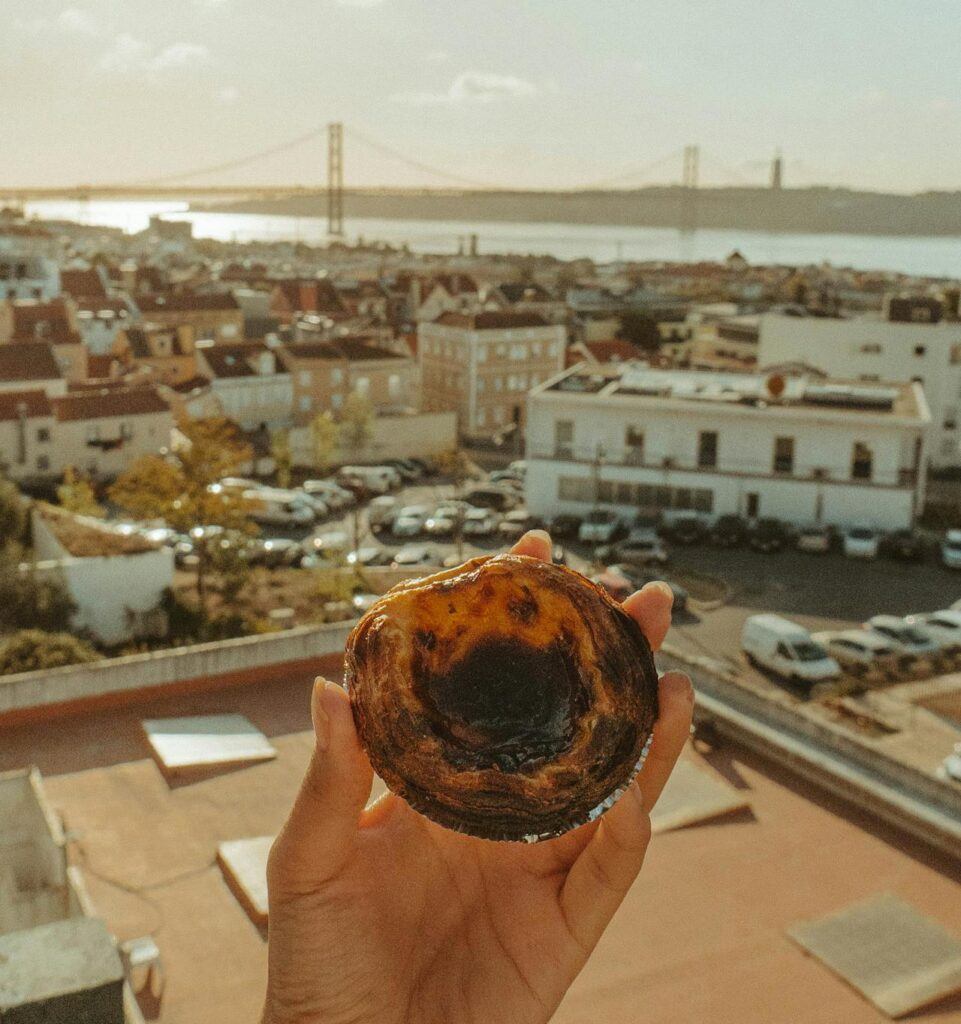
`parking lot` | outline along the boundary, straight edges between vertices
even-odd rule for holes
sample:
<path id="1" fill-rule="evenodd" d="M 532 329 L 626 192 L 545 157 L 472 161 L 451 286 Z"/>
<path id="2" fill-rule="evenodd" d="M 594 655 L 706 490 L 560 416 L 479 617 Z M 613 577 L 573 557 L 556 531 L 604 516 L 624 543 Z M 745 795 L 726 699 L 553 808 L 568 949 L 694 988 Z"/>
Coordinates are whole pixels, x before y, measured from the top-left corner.
<path id="1" fill-rule="evenodd" d="M 885 559 L 857 560 L 838 553 L 810 554 L 790 548 L 774 553 L 761 553 L 748 548 L 720 549 L 705 542 L 690 546 L 671 546 L 663 576 L 685 583 L 692 574 L 722 582 L 726 593 L 722 603 L 693 600 L 686 611 L 676 615 L 669 642 L 692 654 L 712 657 L 758 682 L 781 686 L 747 666 L 740 649 L 741 630 L 747 616 L 770 611 L 789 618 L 813 631 L 851 628 L 878 614 L 903 615 L 946 608 L 961 597 L 961 575 L 945 568 L 931 556 L 919 563 Z M 456 545 L 450 540 L 423 537 L 395 539 L 388 528 L 374 535 L 368 529 L 363 506 L 357 516 L 361 546 L 378 545 L 395 551 L 406 544 L 426 545 L 435 553 L 437 565 L 455 553 Z M 429 481 L 405 487 L 395 494 L 399 506 L 422 505 L 433 507 L 452 497 L 453 489 L 449 483 Z M 589 574 L 603 569 L 590 547 L 574 541 L 563 541 L 568 564 Z M 508 544 L 496 535 L 486 538 L 464 539 L 463 558 L 505 549 Z M 317 525 L 315 533 L 343 532 L 352 538 L 353 514 L 348 514 Z"/>

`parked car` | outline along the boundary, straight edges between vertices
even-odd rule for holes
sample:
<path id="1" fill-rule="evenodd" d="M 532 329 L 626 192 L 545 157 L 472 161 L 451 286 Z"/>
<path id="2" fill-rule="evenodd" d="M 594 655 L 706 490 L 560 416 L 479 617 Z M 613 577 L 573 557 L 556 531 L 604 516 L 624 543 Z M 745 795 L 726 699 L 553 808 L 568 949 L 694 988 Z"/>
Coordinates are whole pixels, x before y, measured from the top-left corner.
<path id="1" fill-rule="evenodd" d="M 878 556 L 880 538 L 878 532 L 869 526 L 857 525 L 846 530 L 843 536 L 843 552 L 848 557 L 866 559 L 874 559 Z"/>
<path id="2" fill-rule="evenodd" d="M 947 568 L 956 569 L 961 569 L 961 530 L 957 529 L 952 529 L 947 531 L 944 539 L 941 545 L 941 558 L 942 562 Z"/>
<path id="3" fill-rule="evenodd" d="M 470 508 L 465 514 L 462 528 L 464 536 L 479 537 L 490 537 L 498 527 L 498 516 L 491 509 L 481 508 Z"/>
<path id="4" fill-rule="evenodd" d="M 813 640 L 823 646 L 829 655 L 835 659 L 845 671 L 855 675 L 874 674 L 890 678 L 896 675 L 898 668 L 898 655 L 891 643 L 879 635 L 863 628 L 837 631 L 826 631 L 813 634 Z"/>
<path id="5" fill-rule="evenodd" d="M 523 488 L 523 478 L 510 470 L 498 470 L 491 473 L 488 478 L 490 483 L 494 484 L 511 486 L 516 489 Z"/>
<path id="6" fill-rule="evenodd" d="M 648 583 L 657 581 L 666 582 L 671 590 L 673 597 L 673 611 L 682 612 L 686 610 L 690 594 L 684 588 L 670 580 L 664 580 L 655 572 L 643 569 L 634 564 L 621 562 L 607 567 L 607 571 L 622 576 L 630 582 L 633 591 L 640 589 Z"/>
<path id="7" fill-rule="evenodd" d="M 369 528 L 374 532 L 391 527 L 399 509 L 399 502 L 393 496 L 381 495 L 372 499 L 367 506 L 367 517 Z"/>
<path id="8" fill-rule="evenodd" d="M 771 553 L 780 551 L 790 542 L 790 533 L 785 524 L 776 518 L 762 518 L 755 521 L 750 531 L 748 541 L 751 548 L 764 553 Z"/>
<path id="9" fill-rule="evenodd" d="M 392 467 L 397 471 L 403 482 L 412 483 L 419 481 L 423 477 L 424 473 L 423 468 L 411 460 L 405 459 L 391 459 L 386 461 L 385 465 Z"/>
<path id="10" fill-rule="evenodd" d="M 355 502 L 355 498 L 352 492 L 330 480 L 306 480 L 300 487 L 306 494 L 320 497 L 332 510 L 339 511 L 351 507 Z"/>
<path id="11" fill-rule="evenodd" d="M 742 517 L 732 514 L 726 514 L 718 517 L 711 528 L 710 533 L 710 538 L 713 543 L 721 547 L 730 548 L 742 546 L 747 541 L 749 530 L 748 524 Z"/>
<path id="12" fill-rule="evenodd" d="M 366 546 L 347 552 L 345 561 L 349 565 L 355 565 L 371 567 L 387 566 L 391 564 L 395 552 L 391 549 L 378 546 Z"/>
<path id="13" fill-rule="evenodd" d="M 799 550 L 811 553 L 826 553 L 830 551 L 834 541 L 834 532 L 829 526 L 819 525 L 811 525 L 800 528 L 796 541 L 796 546 Z"/>
<path id="14" fill-rule="evenodd" d="M 268 538 L 259 541 L 253 548 L 250 561 L 254 564 L 261 564 L 267 568 L 296 567 L 300 565 L 305 553 L 304 548 L 297 541 L 287 538 Z"/>
<path id="15" fill-rule="evenodd" d="M 602 587 L 615 601 L 622 602 L 628 598 L 636 589 L 627 578 L 609 567 L 603 572 L 590 577 L 592 582 Z"/>
<path id="16" fill-rule="evenodd" d="M 940 645 L 929 635 L 900 617 L 888 615 L 877 615 L 865 622 L 864 627 L 885 638 L 898 652 L 900 666 L 906 670 L 911 669 L 921 662 L 931 662 L 938 657 L 941 652 Z"/>
<path id="17" fill-rule="evenodd" d="M 243 491 L 243 497 L 248 509 L 250 517 L 253 521 L 263 525 L 290 526 L 306 526 L 312 524 L 316 517 L 313 509 L 298 492 L 278 489 L 258 488 L 260 489 Z"/>
<path id="18" fill-rule="evenodd" d="M 749 663 L 768 670 L 788 680 L 812 686 L 817 683 L 838 678 L 841 672 L 839 664 L 802 626 L 774 614 L 760 614 L 748 617 L 743 626 L 741 644 Z"/>
<path id="19" fill-rule="evenodd" d="M 572 514 L 560 514 L 551 519 L 550 532 L 553 538 L 567 540 L 577 538 L 584 517 Z"/>
<path id="20" fill-rule="evenodd" d="M 341 531 L 334 531 L 306 538 L 301 545 L 306 555 L 313 559 L 310 563 L 305 562 L 301 565 L 342 565 L 352 545 L 346 533 Z"/>
<path id="21" fill-rule="evenodd" d="M 508 540 L 515 540 L 531 529 L 541 528 L 543 524 L 539 517 L 534 516 L 525 508 L 518 508 L 507 513 L 502 519 L 498 526 L 498 534 Z"/>
<path id="22" fill-rule="evenodd" d="M 661 531 L 663 535 L 676 544 L 684 546 L 690 546 L 701 542 L 707 537 L 707 529 L 705 523 L 696 516 L 690 515 L 680 516 L 665 524 Z"/>
<path id="23" fill-rule="evenodd" d="M 337 477 L 338 482 L 343 481 L 347 482 L 360 480 L 369 492 L 376 494 L 385 494 L 402 483 L 401 475 L 391 466 L 359 466 L 351 465 L 342 467 L 338 472 Z"/>
<path id="24" fill-rule="evenodd" d="M 406 568 L 422 566 L 438 566 L 440 561 L 437 551 L 433 548 L 427 545 L 416 544 L 403 546 L 394 556 L 392 566 L 400 568 Z"/>
<path id="25" fill-rule="evenodd" d="M 431 509 L 424 505 L 415 505 L 401 508 L 393 519 L 391 526 L 391 533 L 398 538 L 410 538 L 418 536 L 423 530 L 425 524 L 431 513 Z"/>
<path id="26" fill-rule="evenodd" d="M 360 592 L 353 595 L 351 600 L 351 604 L 355 612 L 359 615 L 365 614 L 380 599 L 381 595 L 363 592 Z"/>
<path id="27" fill-rule="evenodd" d="M 528 464 L 526 460 L 514 460 L 508 465 L 508 470 L 519 476 L 522 480 L 526 478 Z"/>
<path id="28" fill-rule="evenodd" d="M 604 509 L 593 509 L 583 520 L 579 528 L 577 536 L 582 543 L 609 544 L 613 542 L 619 534 L 623 532 L 623 526 L 617 514 L 610 510 Z"/>
<path id="29" fill-rule="evenodd" d="M 464 500 L 470 505 L 476 508 L 485 508 L 500 512 L 505 512 L 515 507 L 519 502 L 519 496 L 513 491 L 509 489 L 495 486 L 477 487 L 472 489 L 464 496 Z"/>
<path id="30" fill-rule="evenodd" d="M 952 657 L 961 654 L 961 611 L 947 609 L 928 613 L 920 613 L 907 616 L 905 620 L 908 624 L 918 628 L 940 643 L 943 651 Z"/>
<path id="31" fill-rule="evenodd" d="M 635 529 L 631 530 L 627 538 L 613 545 L 612 552 L 617 561 L 639 564 L 665 564 L 668 560 L 668 553 L 663 541 L 653 529 Z"/>
<path id="32" fill-rule="evenodd" d="M 327 517 L 332 510 L 323 497 L 317 494 L 311 494 L 301 490 L 297 490 L 298 500 L 312 509 L 315 519 L 322 519 Z"/>
<path id="33" fill-rule="evenodd" d="M 885 534 L 879 541 L 879 553 L 885 557 L 906 561 L 917 561 L 923 559 L 925 551 L 923 539 L 918 532 L 908 529 L 901 529 Z"/>
<path id="34" fill-rule="evenodd" d="M 426 520 L 424 526 L 424 532 L 430 537 L 450 537 L 455 531 L 458 524 L 462 519 L 468 506 L 464 503 L 448 502 L 437 507 Z"/>

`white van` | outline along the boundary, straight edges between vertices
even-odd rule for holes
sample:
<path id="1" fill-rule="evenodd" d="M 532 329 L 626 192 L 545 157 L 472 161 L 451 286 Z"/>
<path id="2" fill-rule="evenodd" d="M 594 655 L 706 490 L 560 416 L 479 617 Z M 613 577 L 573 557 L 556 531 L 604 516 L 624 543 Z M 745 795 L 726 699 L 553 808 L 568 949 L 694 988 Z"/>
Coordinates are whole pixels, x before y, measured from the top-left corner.
<path id="1" fill-rule="evenodd" d="M 401 478 L 399 474 L 394 468 L 386 466 L 342 466 L 338 473 L 338 479 L 345 479 L 352 478 L 360 480 L 370 492 L 378 494 L 385 494 L 395 487 L 401 486 Z"/>
<path id="2" fill-rule="evenodd" d="M 243 492 L 243 498 L 251 519 L 261 525 L 292 526 L 305 526 L 314 524 L 316 512 L 305 500 L 305 496 L 293 491 L 278 489 L 259 488 Z"/>
<path id="3" fill-rule="evenodd" d="M 368 524 L 371 530 L 378 530 L 382 528 L 389 528 L 392 524 L 398 510 L 399 504 L 396 498 L 388 495 L 382 495 L 372 499 L 368 505 L 367 510 Z"/>
<path id="4" fill-rule="evenodd" d="M 749 617 L 744 623 L 741 644 L 749 663 L 766 669 L 788 680 L 812 684 L 837 678 L 841 672 L 838 662 L 801 626 L 774 614 L 760 614 Z"/>

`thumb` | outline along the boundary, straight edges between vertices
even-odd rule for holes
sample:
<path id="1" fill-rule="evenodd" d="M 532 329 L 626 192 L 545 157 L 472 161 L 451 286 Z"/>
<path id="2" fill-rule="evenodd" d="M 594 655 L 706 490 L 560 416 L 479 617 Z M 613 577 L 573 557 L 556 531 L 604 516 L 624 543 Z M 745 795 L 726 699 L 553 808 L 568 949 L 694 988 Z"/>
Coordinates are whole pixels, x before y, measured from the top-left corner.
<path id="1" fill-rule="evenodd" d="M 300 895 L 310 892 L 337 875 L 347 861 L 352 848 L 360 816 L 369 797 L 372 783 L 372 769 L 358 739 L 348 697 L 340 686 L 318 677 L 313 688 L 311 710 L 315 735 L 315 748 L 300 790 L 290 814 L 271 851 L 268 866 L 268 879 L 272 895 Z"/>

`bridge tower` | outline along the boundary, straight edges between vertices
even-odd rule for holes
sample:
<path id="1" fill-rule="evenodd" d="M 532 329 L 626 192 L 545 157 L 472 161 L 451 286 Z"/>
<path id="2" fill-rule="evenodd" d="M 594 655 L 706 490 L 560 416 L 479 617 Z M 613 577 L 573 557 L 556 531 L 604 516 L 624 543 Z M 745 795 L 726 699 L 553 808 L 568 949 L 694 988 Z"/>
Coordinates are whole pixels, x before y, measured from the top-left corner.
<path id="1" fill-rule="evenodd" d="M 343 164 L 343 123 L 328 123 L 328 179 L 327 183 L 328 235 L 335 237 L 342 237 L 344 233 Z"/>
<path id="2" fill-rule="evenodd" d="M 700 147 L 695 144 L 684 147 L 680 218 L 680 230 L 689 231 L 696 229 L 698 218 L 698 198 Z"/>
<path id="3" fill-rule="evenodd" d="M 782 190 L 783 172 L 783 161 L 781 151 L 777 150 L 773 159 L 771 169 L 771 188 L 774 192 Z"/>

